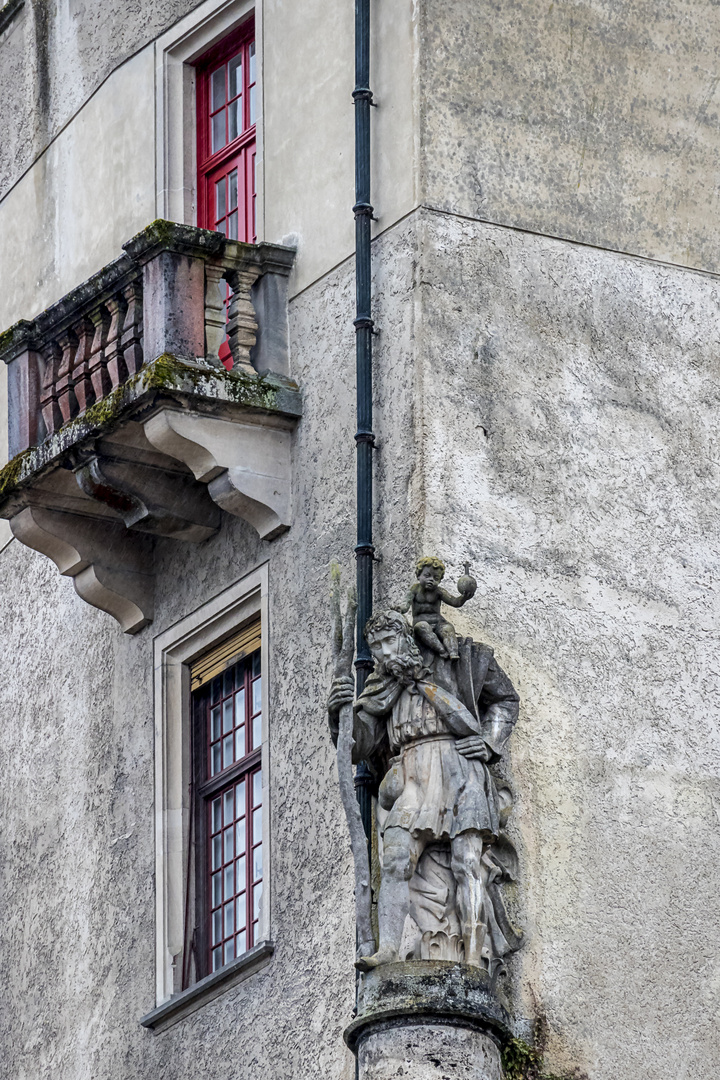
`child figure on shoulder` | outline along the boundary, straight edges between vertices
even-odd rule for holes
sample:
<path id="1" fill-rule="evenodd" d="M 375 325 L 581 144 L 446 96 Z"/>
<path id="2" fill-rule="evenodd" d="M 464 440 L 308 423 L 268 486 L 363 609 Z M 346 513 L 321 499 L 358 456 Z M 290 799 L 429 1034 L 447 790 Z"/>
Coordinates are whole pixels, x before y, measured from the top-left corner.
<path id="1" fill-rule="evenodd" d="M 441 587 L 440 583 L 445 573 L 445 567 L 441 560 L 435 557 L 423 557 L 416 564 L 417 581 L 409 588 L 405 601 L 397 607 L 402 614 L 411 611 L 413 628 L 416 639 L 441 657 L 453 660 L 459 659 L 457 636 L 453 625 L 441 615 L 441 603 L 458 608 L 462 607 L 474 594 L 477 588 L 477 582 L 469 573 L 469 564 L 465 563 L 465 574 L 459 579 L 457 584 L 460 595 L 452 596 Z"/>

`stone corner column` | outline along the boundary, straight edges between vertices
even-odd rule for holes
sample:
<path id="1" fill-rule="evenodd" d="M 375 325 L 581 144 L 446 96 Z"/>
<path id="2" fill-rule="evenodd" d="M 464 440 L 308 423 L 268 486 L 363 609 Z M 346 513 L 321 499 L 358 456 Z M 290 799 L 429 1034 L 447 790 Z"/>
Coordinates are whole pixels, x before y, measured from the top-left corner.
<path id="1" fill-rule="evenodd" d="M 457 963 L 421 960 L 384 965 L 362 977 L 359 984 L 357 1016 L 344 1032 L 345 1041 L 358 1057 L 358 1080 L 502 1080 L 501 1046 L 510 1036 L 510 1018 L 484 970 Z"/>

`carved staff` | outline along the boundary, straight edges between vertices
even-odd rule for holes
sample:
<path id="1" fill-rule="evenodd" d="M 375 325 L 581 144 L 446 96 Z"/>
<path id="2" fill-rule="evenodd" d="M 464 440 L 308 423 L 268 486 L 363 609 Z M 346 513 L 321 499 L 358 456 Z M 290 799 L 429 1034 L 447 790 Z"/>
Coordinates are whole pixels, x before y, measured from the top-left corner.
<path id="1" fill-rule="evenodd" d="M 339 726 L 337 742 L 337 763 L 340 793 L 348 825 L 355 872 L 355 895 L 357 942 L 357 953 L 359 957 L 370 955 L 376 951 L 371 919 L 371 904 L 370 871 L 367 842 L 355 789 L 352 761 L 353 741 L 353 706 L 349 704 L 341 707 L 339 714 Z M 352 664 L 354 653 L 354 634 L 357 606 L 355 591 L 350 590 L 344 620 L 341 614 L 339 579 L 339 568 L 334 566 L 332 596 L 334 677 L 352 677 Z"/>

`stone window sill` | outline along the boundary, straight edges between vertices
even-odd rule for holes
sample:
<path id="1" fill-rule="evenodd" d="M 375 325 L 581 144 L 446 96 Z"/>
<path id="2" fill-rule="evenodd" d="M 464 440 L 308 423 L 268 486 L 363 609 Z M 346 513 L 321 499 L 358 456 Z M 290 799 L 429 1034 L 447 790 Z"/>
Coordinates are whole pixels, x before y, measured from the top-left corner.
<path id="1" fill-rule="evenodd" d="M 268 940 L 258 944 L 236 960 L 204 978 L 188 989 L 174 995 L 168 1000 L 141 1018 L 140 1023 L 145 1027 L 159 1033 L 187 1016 L 268 964 L 274 951 L 274 944 Z"/>

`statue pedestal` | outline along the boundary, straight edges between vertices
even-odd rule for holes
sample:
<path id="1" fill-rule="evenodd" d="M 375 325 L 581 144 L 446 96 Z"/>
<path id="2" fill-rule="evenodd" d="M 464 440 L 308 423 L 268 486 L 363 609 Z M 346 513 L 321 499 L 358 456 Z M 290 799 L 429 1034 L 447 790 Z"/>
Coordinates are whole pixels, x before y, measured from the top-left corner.
<path id="1" fill-rule="evenodd" d="M 446 961 L 410 961 L 382 966 L 360 978 L 357 1016 L 345 1031 L 345 1040 L 358 1058 L 360 1080 L 502 1080 L 500 1046 L 509 1036 L 509 1016 L 494 991 L 490 978 L 484 970 Z"/>

